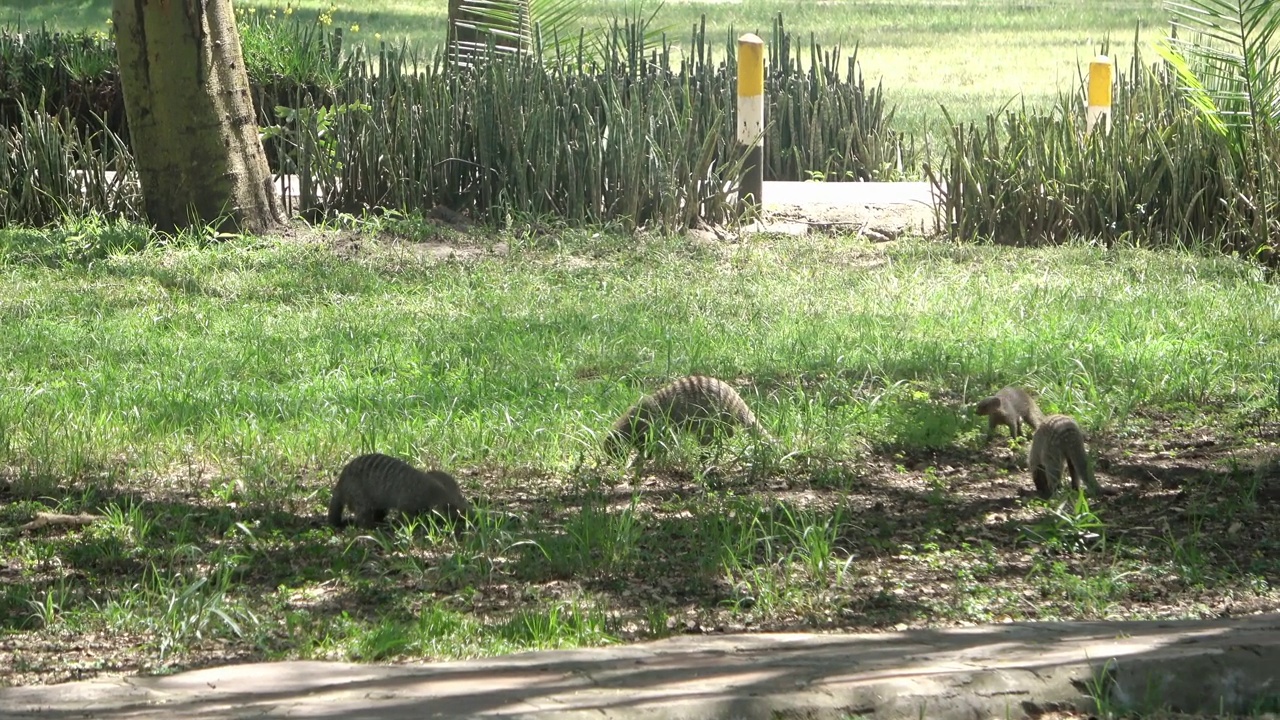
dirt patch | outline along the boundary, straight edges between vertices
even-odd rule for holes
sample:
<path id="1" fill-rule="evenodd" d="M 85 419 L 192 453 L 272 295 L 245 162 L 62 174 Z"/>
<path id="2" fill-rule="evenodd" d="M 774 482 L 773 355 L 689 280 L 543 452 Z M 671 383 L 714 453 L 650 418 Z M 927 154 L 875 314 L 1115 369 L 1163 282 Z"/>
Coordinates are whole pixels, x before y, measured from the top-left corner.
<path id="1" fill-rule="evenodd" d="M 440 231 L 425 237 L 410 237 L 384 232 L 375 237 L 355 230 L 338 230 L 310 229 L 293 233 L 286 238 L 290 241 L 305 244 L 315 244 L 328 248 L 338 257 L 348 260 L 357 260 L 368 257 L 404 256 L 409 258 L 439 262 L 459 261 L 466 262 L 496 255 L 506 255 L 508 251 L 507 243 L 493 241 L 491 237 L 481 232 L 460 232 L 442 223 L 424 227 L 439 227 Z"/>

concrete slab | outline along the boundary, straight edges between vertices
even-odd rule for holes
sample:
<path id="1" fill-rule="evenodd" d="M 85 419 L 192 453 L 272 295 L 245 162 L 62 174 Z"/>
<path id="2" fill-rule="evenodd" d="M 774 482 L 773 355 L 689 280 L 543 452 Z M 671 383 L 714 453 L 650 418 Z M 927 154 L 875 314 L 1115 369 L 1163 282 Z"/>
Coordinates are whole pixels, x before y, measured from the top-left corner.
<path id="1" fill-rule="evenodd" d="M 822 231 L 855 232 L 875 241 L 891 240 L 908 233 L 929 236 L 937 233 L 936 198 L 931 185 L 926 182 L 765 182 L 763 189 L 763 225 L 766 232 L 774 232 L 773 228 L 787 228 L 797 224 L 808 229 Z"/>
<path id="2" fill-rule="evenodd" d="M 926 182 L 816 182 L 766 181 L 762 190 L 765 200 L 765 210 L 775 206 L 832 205 L 886 205 L 919 204 L 931 206 L 934 202 L 930 184 Z M 282 197 L 297 198 L 300 185 L 299 177 L 295 175 L 276 175 L 275 179 L 276 191 Z M 103 175 L 108 183 L 116 183 L 117 171 L 106 170 Z M 76 175 L 83 183 L 86 173 L 77 170 Z M 136 176 L 130 175 L 125 182 L 136 184 Z"/>
<path id="3" fill-rule="evenodd" d="M 9 718 L 368 718 L 372 719 L 493 717 L 508 718 L 831 718 L 859 715 L 880 718 L 1018 718 L 1047 710 L 1092 707 L 1090 698 L 1104 692 L 1117 707 L 1161 707 L 1187 712 L 1244 712 L 1280 698 L 1280 614 L 1229 620 L 1180 622 L 1019 623 L 958 629 L 875 634 L 684 636 L 645 644 L 583 650 L 535 652 L 474 661 L 388 666 L 304 661 L 227 666 L 162 677 L 133 677 L 0 690 L 0 717 Z"/>
<path id="4" fill-rule="evenodd" d="M 870 206 L 901 205 L 921 205 L 932 207 L 935 202 L 930 184 L 925 182 L 765 182 L 762 190 L 765 211 L 776 207 L 822 205 L 835 206 L 855 205 Z"/>
<path id="5" fill-rule="evenodd" d="M 928 182 L 807 182 L 771 181 L 764 183 L 764 222 L 753 231 L 802 235 L 813 229 L 859 230 L 876 240 L 893 238 L 904 232 L 932 233 L 936 197 Z M 290 209 L 298 197 L 300 183 L 297 175 L 275 176 L 276 191 Z M 107 170 L 105 175 L 108 182 L 116 182 L 116 172 Z M 130 177 L 126 181 L 134 184 L 137 179 Z"/>

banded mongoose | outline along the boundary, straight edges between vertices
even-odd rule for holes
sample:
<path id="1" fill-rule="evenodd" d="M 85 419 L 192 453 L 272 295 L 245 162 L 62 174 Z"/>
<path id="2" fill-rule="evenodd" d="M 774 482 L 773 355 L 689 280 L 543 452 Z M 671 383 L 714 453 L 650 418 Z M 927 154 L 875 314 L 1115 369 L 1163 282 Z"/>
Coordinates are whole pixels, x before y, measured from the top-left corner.
<path id="1" fill-rule="evenodd" d="M 998 424 L 1009 426 L 1012 437 L 1021 437 L 1021 426 L 1024 421 L 1034 429 L 1043 421 L 1044 417 L 1033 398 L 1023 389 L 1010 386 L 1001 389 L 994 395 L 981 400 L 976 407 L 976 414 L 988 416 L 989 421 L 988 440 L 994 437 Z"/>
<path id="2" fill-rule="evenodd" d="M 1079 491 L 1081 478 L 1085 482 L 1091 493 L 1100 494 L 1100 488 L 1093 475 L 1085 447 L 1083 434 L 1077 422 L 1067 415 L 1055 414 L 1043 418 L 1033 435 L 1029 452 L 1029 466 L 1037 492 L 1043 498 L 1049 498 L 1055 493 L 1061 480 L 1063 464 L 1067 463 L 1073 490 Z"/>
<path id="3" fill-rule="evenodd" d="M 717 431 L 723 432 L 726 437 L 733 435 L 735 426 L 742 426 L 769 442 L 773 440 L 740 396 L 730 385 L 713 377 L 694 375 L 675 380 L 640 400 L 617 419 L 604 439 L 604 448 L 610 456 L 618 457 L 631 448 L 644 451 L 652 432 L 668 429 L 690 431 L 696 434 L 701 445 L 706 445 L 714 438 Z"/>
<path id="4" fill-rule="evenodd" d="M 471 505 L 462 494 L 456 481 L 450 474 L 439 470 L 423 471 L 400 459 L 379 453 L 369 453 L 354 458 L 343 468 L 333 489 L 328 511 L 328 522 L 335 527 L 344 527 L 343 508 L 350 509 L 358 526 L 370 528 L 384 520 L 389 511 L 395 510 L 412 517 L 436 510 L 447 517 L 462 518 L 471 511 Z"/>

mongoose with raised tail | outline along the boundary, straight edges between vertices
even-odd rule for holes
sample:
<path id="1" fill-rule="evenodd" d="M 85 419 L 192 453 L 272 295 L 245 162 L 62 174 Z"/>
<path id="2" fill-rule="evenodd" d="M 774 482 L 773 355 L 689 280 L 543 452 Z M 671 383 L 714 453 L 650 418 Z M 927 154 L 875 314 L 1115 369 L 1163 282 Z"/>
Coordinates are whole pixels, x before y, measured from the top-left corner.
<path id="1" fill-rule="evenodd" d="M 333 489 L 328 511 L 328 522 L 335 527 L 344 527 L 344 509 L 350 509 L 358 526 L 369 528 L 383 521 L 392 509 L 410 517 L 436 511 L 448 517 L 461 518 L 471 511 L 471 505 L 462 494 L 456 481 L 450 474 L 439 470 L 423 471 L 400 459 L 379 453 L 371 453 L 355 457 L 343 468 Z"/>
<path id="2" fill-rule="evenodd" d="M 994 395 L 981 400 L 976 407 L 976 414 L 988 416 L 989 422 L 988 440 L 994 436 L 998 425 L 1009 426 L 1012 437 L 1021 437 L 1021 426 L 1024 421 L 1034 429 L 1043 421 L 1044 417 L 1033 398 L 1023 389 L 1015 387 L 1004 387 Z"/>
<path id="3" fill-rule="evenodd" d="M 1043 418 L 1033 435 L 1029 452 L 1029 466 L 1036 489 L 1040 496 L 1047 499 L 1055 493 L 1061 481 L 1064 461 L 1068 467 L 1073 490 L 1079 491 L 1082 478 L 1091 492 L 1097 495 L 1101 490 L 1092 473 L 1085 447 L 1083 434 L 1077 422 L 1067 415 L 1055 414 Z"/>
<path id="4" fill-rule="evenodd" d="M 730 437 L 736 425 L 748 429 L 767 441 L 773 440 L 740 396 L 730 385 L 713 377 L 694 375 L 675 380 L 642 399 L 621 415 L 614 423 L 604 439 L 604 448 L 611 456 L 618 457 L 631 448 L 644 450 L 651 433 L 667 429 L 691 431 L 696 434 L 700 443 L 706 446 L 719 431 Z"/>

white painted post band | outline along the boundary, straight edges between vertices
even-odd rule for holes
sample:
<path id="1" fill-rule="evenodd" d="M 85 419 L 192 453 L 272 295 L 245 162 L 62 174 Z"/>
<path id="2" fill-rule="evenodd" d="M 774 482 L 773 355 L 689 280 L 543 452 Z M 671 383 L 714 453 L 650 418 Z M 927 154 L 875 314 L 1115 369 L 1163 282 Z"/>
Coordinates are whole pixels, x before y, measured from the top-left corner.
<path id="1" fill-rule="evenodd" d="M 748 151 L 739 188 L 739 206 L 745 209 L 748 205 L 762 205 L 763 197 L 764 90 L 763 86 L 764 64 L 764 41 L 755 34 L 749 33 L 740 37 L 738 43 L 738 62 L 737 141 Z"/>
<path id="2" fill-rule="evenodd" d="M 1087 96 L 1088 95 L 1086 114 L 1086 131 L 1091 132 L 1100 118 L 1104 120 L 1104 131 L 1109 133 L 1112 99 L 1112 61 L 1104 55 L 1099 55 L 1090 63 L 1090 67 Z"/>

